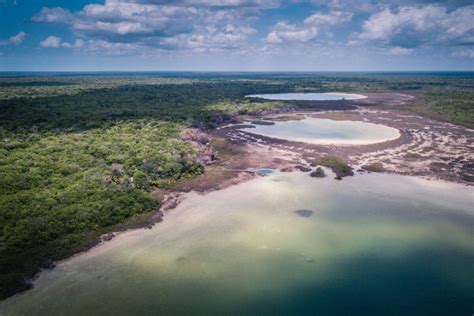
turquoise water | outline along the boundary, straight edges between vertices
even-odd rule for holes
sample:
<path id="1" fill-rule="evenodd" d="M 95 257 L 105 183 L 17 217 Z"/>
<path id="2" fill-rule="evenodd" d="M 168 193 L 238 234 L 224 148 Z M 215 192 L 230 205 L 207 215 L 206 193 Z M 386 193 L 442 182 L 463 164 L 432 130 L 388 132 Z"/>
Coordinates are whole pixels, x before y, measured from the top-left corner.
<path id="1" fill-rule="evenodd" d="M 248 95 L 245 97 L 260 98 L 270 100 L 283 100 L 281 101 L 288 100 L 312 101 L 314 100 L 318 101 L 333 100 L 355 100 L 368 98 L 365 96 L 357 94 L 339 93 L 278 93 L 276 94 L 260 94 Z"/>
<path id="2" fill-rule="evenodd" d="M 355 145 L 362 145 L 382 142 L 400 137 L 400 133 L 397 129 L 382 125 L 357 121 L 340 121 L 318 118 L 308 117 L 301 120 L 297 120 L 277 122 L 273 125 L 257 125 L 253 128 L 244 128 L 243 130 L 259 135 L 281 139 L 316 144 Z"/>
<path id="3" fill-rule="evenodd" d="M 271 169 L 258 169 L 254 172 L 260 175 L 268 175 L 273 173 L 274 171 Z"/>
<path id="4" fill-rule="evenodd" d="M 460 185 L 385 174 L 363 174 L 337 181 L 330 177 L 315 179 L 301 172 L 274 174 L 204 195 L 190 193 L 176 209 L 166 214 L 164 221 L 153 228 L 127 232 L 85 253 L 59 264 L 56 269 L 42 273 L 31 290 L 0 303 L 0 315 L 174 315 L 178 314 L 241 315 L 253 314 L 282 315 L 471 315 L 474 309 L 474 238 L 473 189 Z"/>

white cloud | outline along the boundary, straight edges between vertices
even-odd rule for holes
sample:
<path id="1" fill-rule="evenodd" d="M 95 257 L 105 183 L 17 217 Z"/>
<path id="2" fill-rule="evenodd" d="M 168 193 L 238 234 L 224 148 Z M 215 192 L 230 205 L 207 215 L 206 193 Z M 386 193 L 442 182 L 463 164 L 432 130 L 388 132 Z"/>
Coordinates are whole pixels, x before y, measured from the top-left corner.
<path id="1" fill-rule="evenodd" d="M 84 47 L 85 42 L 83 40 L 79 39 L 72 43 L 65 42 L 61 44 L 61 47 L 66 48 L 76 48 L 76 49 Z"/>
<path id="2" fill-rule="evenodd" d="M 286 42 L 308 42 L 316 38 L 319 34 L 321 29 L 326 29 L 331 26 L 333 26 L 351 21 L 352 17 L 352 13 L 340 11 L 330 11 L 327 15 L 319 12 L 315 12 L 304 20 L 302 24 L 292 24 L 282 21 L 278 22 L 266 37 L 267 44 L 280 44 Z M 330 38 L 333 35 L 329 32 L 326 32 Z"/>
<path id="3" fill-rule="evenodd" d="M 315 13 L 310 16 L 304 20 L 305 25 L 306 24 L 317 25 L 335 25 L 351 21 L 353 14 L 349 12 L 339 11 L 330 11 L 329 14 Z"/>
<path id="4" fill-rule="evenodd" d="M 275 26 L 273 30 L 268 34 L 266 39 L 268 43 L 275 44 L 279 44 L 285 42 L 307 42 L 315 38 L 319 34 L 319 29 L 313 26 L 308 27 L 306 26 L 299 26 L 285 22 L 278 22 Z"/>
<path id="5" fill-rule="evenodd" d="M 178 49 L 186 49 L 201 53 L 213 50 L 224 50 L 240 48 L 246 41 L 248 37 L 256 33 L 256 30 L 247 26 L 236 26 L 228 24 L 221 28 L 209 28 L 207 32 L 197 33 L 183 34 L 167 38 L 161 40 L 160 47 L 173 50 Z"/>
<path id="6" fill-rule="evenodd" d="M 50 36 L 45 39 L 46 40 L 41 41 L 39 45 L 44 48 L 59 48 L 61 44 L 61 38 L 54 36 Z"/>
<path id="7" fill-rule="evenodd" d="M 229 53 L 258 53 L 263 43 L 270 50 L 310 50 L 317 45 L 325 46 L 339 44 L 356 49 L 357 45 L 394 55 L 416 55 L 416 47 L 432 45 L 453 46 L 474 44 L 474 5 L 458 7 L 463 0 L 437 5 L 415 4 L 429 2 L 424 0 L 377 0 L 293 0 L 288 3 L 313 3 L 314 12 L 309 12 L 305 19 L 298 21 L 279 21 L 263 34 L 263 29 L 255 30 L 256 21 L 265 15 L 265 9 L 278 7 L 284 1 L 278 0 L 105 0 L 100 3 L 88 4 L 81 9 L 73 12 L 63 8 L 44 8 L 31 18 L 36 23 L 61 23 L 75 35 L 77 41 L 65 42 L 60 39 L 41 42 L 41 46 L 84 50 L 102 54 L 136 54 L 158 55 L 167 51 L 182 51 L 186 54 L 222 51 Z M 360 32 L 351 34 L 346 42 L 347 28 L 339 27 L 348 22 L 353 29 L 358 29 L 360 18 L 367 18 L 360 26 Z M 435 0 L 428 3 L 440 2 Z"/>
<path id="8" fill-rule="evenodd" d="M 87 44 L 89 45 L 89 49 L 92 45 L 94 41 L 90 41 L 87 43 L 84 40 L 80 39 L 76 39 L 73 43 L 65 42 L 59 37 L 54 36 L 50 36 L 45 39 L 46 40 L 41 41 L 39 45 L 44 48 L 63 48 L 78 49 L 86 47 L 86 43 Z"/>
<path id="9" fill-rule="evenodd" d="M 379 1 L 375 1 L 361 0 L 311 0 L 310 2 L 316 5 L 325 6 L 332 10 L 343 10 L 353 12 L 371 12 Z"/>
<path id="10" fill-rule="evenodd" d="M 414 50 L 409 48 L 397 47 L 391 47 L 393 48 L 389 48 L 389 50 L 388 50 L 390 54 L 398 56 L 405 56 L 410 55 L 412 54 Z"/>
<path id="11" fill-rule="evenodd" d="M 23 42 L 26 37 L 26 33 L 24 32 L 19 32 L 19 33 L 11 37 L 10 37 L 8 41 L 13 44 L 19 44 Z"/>
<path id="12" fill-rule="evenodd" d="M 122 47 L 132 49 L 137 47 L 155 49 L 190 49 L 196 51 L 205 51 L 211 49 L 227 49 L 239 47 L 256 31 L 249 25 L 255 18 L 261 8 L 267 8 L 279 5 L 279 0 L 180 0 L 176 1 L 160 0 L 106 0 L 104 4 L 87 4 L 82 10 L 73 13 L 61 8 L 44 8 L 36 15 L 32 19 L 37 22 L 56 23 L 67 23 L 78 38 L 85 40 L 85 49 L 91 45 L 86 43 L 110 43 L 123 44 Z M 72 47 L 72 44 L 58 43 L 58 47 Z"/>
<path id="13" fill-rule="evenodd" d="M 70 11 L 59 7 L 55 8 L 51 8 L 43 7 L 41 11 L 37 14 L 32 17 L 33 22 L 57 23 L 68 23 L 72 22 L 73 17 Z"/>
<path id="14" fill-rule="evenodd" d="M 240 8 L 250 8 L 255 7 L 260 9 L 265 8 L 271 8 L 278 7 L 282 1 L 278 0 L 168 0 L 170 1 L 162 0 L 132 0 L 128 2 L 155 4 L 168 4 L 172 3 L 185 6 L 205 7 L 216 8 L 227 8 L 231 9 Z M 121 0 L 114 0 L 117 1 L 123 1 Z"/>
<path id="15" fill-rule="evenodd" d="M 9 39 L 2 41 L 0 41 L 0 45 L 14 45 L 21 44 L 25 39 L 27 35 L 25 32 L 20 32 L 15 35 L 11 36 Z"/>
<path id="16" fill-rule="evenodd" d="M 393 11 L 388 8 L 374 14 L 366 21 L 362 24 L 362 31 L 354 36 L 356 39 L 364 41 L 372 41 L 388 45 L 409 48 L 420 46 L 424 44 L 474 44 L 474 6 L 468 6 L 462 7 L 450 12 L 444 7 L 433 5 L 427 5 L 425 6 L 408 6 L 400 7 L 397 11 Z"/>
<path id="17" fill-rule="evenodd" d="M 473 58 L 474 58 L 474 49 L 470 49 L 465 48 L 457 50 L 452 53 L 452 56 L 456 57 Z"/>

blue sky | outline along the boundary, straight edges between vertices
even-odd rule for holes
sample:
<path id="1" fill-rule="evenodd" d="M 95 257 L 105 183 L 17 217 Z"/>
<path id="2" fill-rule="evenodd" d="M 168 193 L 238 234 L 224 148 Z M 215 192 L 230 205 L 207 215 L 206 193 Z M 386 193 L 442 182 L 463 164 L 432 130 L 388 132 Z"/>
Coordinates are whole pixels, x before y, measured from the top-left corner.
<path id="1" fill-rule="evenodd" d="M 414 70 L 474 70 L 474 3 L 463 0 L 437 1 L 415 0 L 328 0 L 142 0 L 0 0 L 0 71 L 45 71 L 158 70 L 303 71 Z"/>

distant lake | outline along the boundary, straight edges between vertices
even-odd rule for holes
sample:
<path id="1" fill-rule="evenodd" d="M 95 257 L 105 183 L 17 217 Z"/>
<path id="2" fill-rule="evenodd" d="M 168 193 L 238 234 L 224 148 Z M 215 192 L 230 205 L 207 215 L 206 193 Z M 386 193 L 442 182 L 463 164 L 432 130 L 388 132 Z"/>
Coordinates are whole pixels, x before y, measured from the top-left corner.
<path id="1" fill-rule="evenodd" d="M 129 231 L 87 252 L 60 263 L 54 270 L 44 271 L 35 282 L 34 289 L 0 302 L 0 315 L 175 315 L 179 314 L 226 315 L 471 315 L 474 309 L 474 284 L 471 279 L 474 274 L 474 216 L 472 206 L 472 188 L 457 184 L 388 174 L 367 174 L 335 180 L 333 175 L 317 180 L 303 172 L 275 173 L 205 195 L 191 192 L 177 208 L 167 213 L 164 220 L 153 228 Z"/>
<path id="2" fill-rule="evenodd" d="M 340 121 L 325 119 L 308 117 L 302 120 L 278 121 L 273 125 L 257 125 L 253 128 L 245 128 L 241 130 L 264 136 L 292 141 L 304 142 L 314 144 L 355 145 L 362 145 L 382 142 L 395 139 L 401 136 L 397 129 L 383 125 L 357 121 Z"/>
<path id="3" fill-rule="evenodd" d="M 340 100 L 351 100 L 364 99 L 368 97 L 361 95 L 357 94 L 339 93 L 279 93 L 277 94 L 260 94 L 248 95 L 245 97 L 252 98 L 258 98 L 270 100 L 290 100 L 311 101 Z"/>

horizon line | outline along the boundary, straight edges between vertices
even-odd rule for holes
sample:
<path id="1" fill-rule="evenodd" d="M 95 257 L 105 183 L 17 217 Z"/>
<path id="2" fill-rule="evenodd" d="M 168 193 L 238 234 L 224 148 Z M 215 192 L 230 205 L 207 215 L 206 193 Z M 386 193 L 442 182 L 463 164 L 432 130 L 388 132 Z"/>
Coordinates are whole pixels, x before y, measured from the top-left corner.
<path id="1" fill-rule="evenodd" d="M 175 73 L 184 73 L 188 72 L 199 73 L 324 73 L 347 72 L 351 72 L 355 73 L 360 72 L 405 72 L 403 73 L 412 72 L 427 72 L 425 73 L 434 72 L 474 72 L 474 69 L 470 70 L 0 70 L 0 73 L 128 73 L 138 72 L 141 73 L 151 73 L 155 72 L 168 73 L 174 72 Z"/>

